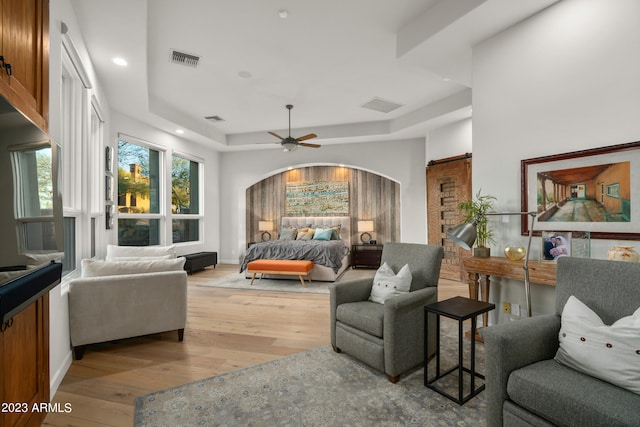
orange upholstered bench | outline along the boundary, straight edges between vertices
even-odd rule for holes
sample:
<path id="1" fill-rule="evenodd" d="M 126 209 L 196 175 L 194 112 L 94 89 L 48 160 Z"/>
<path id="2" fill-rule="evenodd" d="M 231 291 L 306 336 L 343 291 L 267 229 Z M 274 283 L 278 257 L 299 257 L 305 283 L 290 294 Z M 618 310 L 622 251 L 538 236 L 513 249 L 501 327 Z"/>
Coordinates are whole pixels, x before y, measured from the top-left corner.
<path id="1" fill-rule="evenodd" d="M 248 263 L 247 268 L 247 273 L 253 273 L 251 284 L 252 286 L 257 273 L 261 273 L 261 277 L 265 274 L 292 275 L 297 275 L 299 278 L 304 288 L 306 285 L 303 276 L 306 276 L 311 284 L 309 276 L 314 267 L 314 263 L 312 261 L 300 260 L 282 260 L 263 259 L 259 260 L 255 260 Z"/>

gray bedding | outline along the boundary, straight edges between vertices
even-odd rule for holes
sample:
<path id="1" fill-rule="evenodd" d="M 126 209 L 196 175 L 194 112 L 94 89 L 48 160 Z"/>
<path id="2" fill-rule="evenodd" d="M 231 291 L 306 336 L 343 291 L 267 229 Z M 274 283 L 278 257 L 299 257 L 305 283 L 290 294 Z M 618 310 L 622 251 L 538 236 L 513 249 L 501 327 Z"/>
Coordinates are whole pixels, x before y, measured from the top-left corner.
<path id="1" fill-rule="evenodd" d="M 331 240 L 327 241 L 315 240 L 302 241 L 302 240 L 276 240 L 257 243 L 249 247 L 240 268 L 240 272 L 244 271 L 248 263 L 254 260 L 261 259 L 309 260 L 317 264 L 332 268 L 336 274 L 342 266 L 342 261 L 348 252 L 348 247 L 343 240 Z"/>

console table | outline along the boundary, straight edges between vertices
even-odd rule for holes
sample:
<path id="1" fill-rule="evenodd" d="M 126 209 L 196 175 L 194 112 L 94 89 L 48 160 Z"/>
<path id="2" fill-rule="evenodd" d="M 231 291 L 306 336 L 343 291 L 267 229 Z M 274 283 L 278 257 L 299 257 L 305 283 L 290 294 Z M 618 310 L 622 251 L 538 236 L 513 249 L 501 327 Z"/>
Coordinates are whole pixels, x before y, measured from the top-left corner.
<path id="1" fill-rule="evenodd" d="M 466 271 L 468 275 L 469 294 L 471 299 L 479 300 L 479 296 L 478 291 L 481 286 L 481 301 L 488 302 L 490 290 L 490 276 L 504 277 L 517 280 L 524 281 L 523 261 L 512 261 L 505 257 L 493 257 L 487 258 L 467 257 L 463 259 L 463 267 Z M 556 262 L 529 260 L 528 266 L 529 270 L 529 281 L 532 283 L 555 286 L 556 276 Z M 488 319 L 488 313 L 483 313 L 483 325 L 486 327 Z"/>

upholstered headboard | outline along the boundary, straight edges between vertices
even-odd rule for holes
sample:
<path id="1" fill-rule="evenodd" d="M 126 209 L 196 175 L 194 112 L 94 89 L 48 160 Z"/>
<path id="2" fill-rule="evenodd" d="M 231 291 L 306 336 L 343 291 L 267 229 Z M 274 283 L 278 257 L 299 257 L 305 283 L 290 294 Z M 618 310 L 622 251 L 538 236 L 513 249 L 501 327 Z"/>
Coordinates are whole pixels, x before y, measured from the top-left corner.
<path id="1" fill-rule="evenodd" d="M 312 225 L 335 226 L 339 225 L 341 228 L 340 236 L 350 248 L 351 240 L 350 217 L 338 216 L 334 217 L 281 217 L 281 226 L 285 227 L 290 226 L 300 228 Z"/>

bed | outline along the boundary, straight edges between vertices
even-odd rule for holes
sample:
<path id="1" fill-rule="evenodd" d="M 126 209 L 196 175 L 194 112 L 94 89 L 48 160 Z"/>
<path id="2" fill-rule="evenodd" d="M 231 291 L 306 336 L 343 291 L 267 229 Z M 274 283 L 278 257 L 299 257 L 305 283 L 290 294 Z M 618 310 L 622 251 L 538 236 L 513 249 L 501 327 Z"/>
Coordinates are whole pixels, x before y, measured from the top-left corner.
<path id="1" fill-rule="evenodd" d="M 247 263 L 257 259 L 286 259 L 309 260 L 314 262 L 315 266 L 310 275 L 311 281 L 335 281 L 349 265 L 349 253 L 351 233 L 349 217 L 283 217 L 280 226 L 280 230 L 286 229 L 290 230 L 295 229 L 294 236 L 298 230 L 322 228 L 327 229 L 339 227 L 339 236 L 334 235 L 332 240 L 274 240 L 256 243 L 248 248 L 240 268 L 241 272 L 245 271 L 245 277 L 250 278 L 246 271 Z M 291 278 L 286 276 L 265 275 L 265 278 Z"/>

